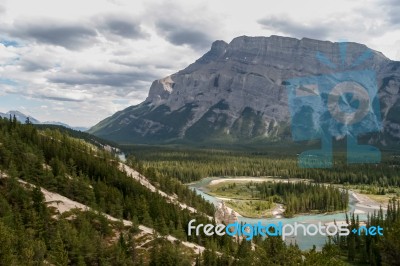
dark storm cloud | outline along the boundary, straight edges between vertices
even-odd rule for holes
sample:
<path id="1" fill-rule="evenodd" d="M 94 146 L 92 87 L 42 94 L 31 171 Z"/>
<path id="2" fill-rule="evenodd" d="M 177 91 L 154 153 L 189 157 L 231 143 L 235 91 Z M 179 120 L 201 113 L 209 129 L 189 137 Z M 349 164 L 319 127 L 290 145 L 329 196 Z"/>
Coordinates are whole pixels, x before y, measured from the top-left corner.
<path id="1" fill-rule="evenodd" d="M 333 25 L 326 25 L 323 23 L 317 23 L 310 25 L 301 24 L 301 23 L 293 21 L 288 18 L 272 17 L 268 18 L 261 19 L 257 21 L 257 22 L 267 29 L 271 30 L 278 31 L 286 35 L 299 38 L 305 37 L 317 39 L 324 39 L 328 37 L 332 31 L 331 27 L 336 27 Z"/>
<path id="2" fill-rule="evenodd" d="M 92 45 L 96 42 L 97 32 L 92 28 L 79 23 L 61 23 L 57 21 L 25 21 L 14 25 L 9 30 L 10 35 L 23 39 L 33 40 L 38 43 L 42 43 L 61 46 L 71 50 L 78 50 Z"/>
<path id="3" fill-rule="evenodd" d="M 141 38 L 147 36 L 142 30 L 139 22 L 127 16 L 115 15 L 106 15 L 98 19 L 98 30 L 107 36 L 108 35 L 112 35 L 132 39 Z"/>
<path id="4" fill-rule="evenodd" d="M 95 45 L 99 41 L 98 37 L 98 33 L 103 35 L 108 39 L 115 40 L 115 37 L 125 39 L 132 39 L 145 38 L 148 34 L 143 31 L 139 22 L 132 18 L 126 15 L 121 15 L 108 14 L 104 15 L 99 15 L 90 22 L 85 21 L 71 22 L 64 22 L 51 19 L 39 19 L 23 20 L 14 24 L 9 25 L 5 30 L 10 36 L 25 40 L 30 40 L 35 42 L 60 46 L 70 50 L 78 50 Z"/>
<path id="5" fill-rule="evenodd" d="M 208 48 L 214 40 L 211 35 L 208 34 L 206 29 L 200 29 L 196 28 L 196 25 L 189 25 L 184 22 L 180 23 L 177 21 L 168 21 L 163 20 L 156 22 L 156 28 L 159 34 L 165 37 L 170 43 L 177 45 L 188 45 L 195 49 L 199 48 L 200 49 Z"/>

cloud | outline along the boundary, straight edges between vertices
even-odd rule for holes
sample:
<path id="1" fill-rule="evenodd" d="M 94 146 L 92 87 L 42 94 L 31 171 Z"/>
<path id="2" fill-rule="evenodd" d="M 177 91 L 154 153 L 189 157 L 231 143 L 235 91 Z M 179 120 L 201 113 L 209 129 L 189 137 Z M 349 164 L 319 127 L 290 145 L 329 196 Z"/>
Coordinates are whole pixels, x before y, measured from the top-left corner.
<path id="1" fill-rule="evenodd" d="M 51 68 L 52 65 L 47 63 L 48 62 L 32 60 L 27 58 L 24 58 L 20 65 L 22 66 L 24 70 L 30 72 L 47 70 L 47 69 Z"/>
<path id="2" fill-rule="evenodd" d="M 4 65 L 10 64 L 17 59 L 18 59 L 18 53 L 17 53 L 15 48 L 11 46 L 4 45 L 4 44 L 0 42 L 0 67 Z"/>
<path id="3" fill-rule="evenodd" d="M 382 29 L 382 21 L 377 15 L 375 19 L 366 20 L 368 12 L 375 12 L 370 10 L 364 10 L 364 12 L 357 13 L 352 10 L 348 10 L 344 13 L 335 13 L 326 18 L 320 18 L 316 17 L 310 20 L 300 21 L 294 20 L 287 16 L 269 16 L 256 21 L 264 28 L 280 34 L 298 38 L 303 38 L 303 37 L 321 40 L 329 40 L 334 41 L 346 39 L 347 40 L 355 40 L 363 43 L 368 41 L 373 36 L 377 37 L 382 35 L 385 33 Z"/>
<path id="4" fill-rule="evenodd" d="M 167 40 L 173 44 L 178 45 L 188 45 L 194 48 L 205 48 L 210 47 L 210 44 L 215 40 L 206 30 L 198 29 L 192 25 L 187 25 L 183 22 L 178 22 L 170 20 L 161 20 L 156 22 L 156 26 L 160 34 L 164 36 Z"/>
<path id="5" fill-rule="evenodd" d="M 24 40 L 31 40 L 37 43 L 41 43 L 59 46 L 72 50 L 79 50 L 83 48 L 91 46 L 98 41 L 96 40 L 97 34 L 96 30 L 89 26 L 86 26 L 85 23 L 71 22 L 62 22 L 54 20 L 41 20 L 22 21 L 12 25 L 9 30 L 9 34 Z"/>
<path id="6" fill-rule="evenodd" d="M 380 0 L 382 1 L 378 1 L 380 7 L 384 10 L 383 14 L 383 18 L 387 21 L 388 24 L 394 27 L 399 26 L 400 24 L 400 6 L 399 1 L 395 0 Z"/>
<path id="7" fill-rule="evenodd" d="M 117 14 L 108 14 L 99 17 L 101 18 L 97 18 L 97 24 L 96 26 L 100 32 L 109 38 L 119 37 L 124 38 L 135 39 L 147 37 L 148 35 L 143 31 L 139 22 L 131 17 L 132 16 Z"/>
<path id="8" fill-rule="evenodd" d="M 48 81 L 52 83 L 61 83 L 71 85 L 102 85 L 116 87 L 123 87 L 136 85 L 135 84 L 140 81 L 146 81 L 156 78 L 151 73 L 141 72 L 112 73 L 112 72 L 89 72 L 85 73 L 60 73 L 54 74 L 48 77 Z"/>
<path id="9" fill-rule="evenodd" d="M 114 88 L 113 90 L 118 90 L 119 87 L 124 88 L 138 89 L 138 88 L 142 89 L 141 84 L 145 83 L 148 85 L 150 82 L 159 77 L 157 73 L 151 70 L 151 66 L 149 65 L 126 66 L 113 63 L 113 57 L 109 57 L 95 62 L 84 62 L 67 67 L 63 67 L 62 71 L 49 72 L 44 76 L 49 83 L 58 84 L 62 84 L 70 86 L 92 85 L 99 86 L 106 86 Z M 64 63 L 67 64 L 74 64 L 73 60 Z"/>
<path id="10" fill-rule="evenodd" d="M 14 98 L 15 102 L 3 100 L 2 105 L 8 108 L 25 105 L 30 111 L 33 103 L 37 102 L 38 109 L 33 114 L 41 120 L 60 120 L 73 124 L 77 122 L 76 113 L 79 108 L 81 124 L 93 124 L 108 115 L 145 99 L 152 81 L 174 73 L 193 62 L 208 50 L 214 40 L 222 39 L 228 42 L 235 37 L 243 35 L 255 36 L 276 34 L 336 41 L 343 39 L 365 43 L 380 51 L 395 51 L 399 59 L 398 43 L 400 16 L 398 0 L 358 0 L 354 1 L 338 0 L 333 3 L 323 2 L 317 0 L 302 2 L 279 1 L 271 5 L 259 0 L 257 4 L 238 1 L 179 0 L 171 2 L 160 0 L 140 0 L 136 1 L 116 0 L 83 1 L 73 0 L 66 2 L 48 1 L 47 5 L 38 5 L 31 1 L 18 0 L 0 1 L 0 76 L 18 85 L 1 84 L 0 93 L 10 98 Z M 48 106 L 46 118 L 39 117 L 44 112 L 41 105 Z M 25 99 L 21 104 L 19 99 Z"/>
<path id="11" fill-rule="evenodd" d="M 58 63 L 58 58 L 54 56 L 55 50 L 47 48 L 41 49 L 34 47 L 24 54 L 18 61 L 18 65 L 21 66 L 23 71 L 30 72 L 35 72 L 46 71 L 57 67 Z"/>
<path id="12" fill-rule="evenodd" d="M 318 23 L 312 23 L 308 24 L 294 21 L 287 17 L 281 16 L 283 17 L 277 17 L 273 16 L 273 17 L 264 18 L 257 21 L 264 27 L 264 28 L 280 32 L 285 35 L 288 35 L 294 37 L 300 38 L 305 37 L 317 39 L 325 39 L 332 33 L 332 29 L 334 26 L 322 22 Z"/>
<path id="13" fill-rule="evenodd" d="M 90 101 L 95 95 L 86 88 L 70 88 L 63 86 L 56 86 L 52 84 L 41 84 L 43 85 L 35 84 L 29 84 L 28 87 L 23 85 L 18 84 L 17 86 L 10 86 L 3 88 L 8 94 L 20 95 L 28 98 L 52 100 L 64 102 L 77 102 Z"/>
<path id="14" fill-rule="evenodd" d="M 167 2 L 169 3 L 154 4 L 148 6 L 148 10 L 144 16 L 153 24 L 158 35 L 164 38 L 169 42 L 175 45 L 186 45 L 195 50 L 199 50 L 204 51 L 209 48 L 214 40 L 218 39 L 220 31 L 223 29 L 224 25 L 220 17 L 215 14 L 208 6 L 196 4 L 190 5 L 179 5 Z"/>
<path id="15" fill-rule="evenodd" d="M 80 50 L 97 45 L 101 42 L 101 35 L 110 41 L 119 42 L 128 39 L 137 39 L 146 38 L 150 35 L 144 31 L 139 21 L 127 15 L 121 14 L 99 14 L 88 21 L 84 20 L 76 21 L 64 21 L 55 19 L 31 18 L 25 18 L 14 23 L 2 25 L 4 31 L 12 38 L 18 38 L 24 41 L 33 41 L 40 45 L 41 44 L 53 45 L 63 47 L 69 50 Z"/>
<path id="16" fill-rule="evenodd" d="M 93 97 L 93 95 L 84 90 L 74 90 L 62 91 L 58 89 L 47 89 L 45 95 L 40 95 L 41 97 L 40 98 L 59 101 L 70 102 L 81 102 L 89 100 Z"/>

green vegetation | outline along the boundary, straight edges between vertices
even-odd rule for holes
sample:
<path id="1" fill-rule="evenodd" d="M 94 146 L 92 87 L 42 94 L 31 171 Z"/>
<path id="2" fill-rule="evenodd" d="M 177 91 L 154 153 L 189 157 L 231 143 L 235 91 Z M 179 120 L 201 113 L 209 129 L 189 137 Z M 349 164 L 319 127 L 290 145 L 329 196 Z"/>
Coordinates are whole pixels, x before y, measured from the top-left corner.
<path id="1" fill-rule="evenodd" d="M 102 150 L 96 150 L 93 146 L 55 130 L 47 129 L 41 132 L 31 125 L 21 125 L 15 120 L 0 119 L 0 169 L 7 172 L 9 176 L 27 181 L 66 196 L 72 199 L 115 217 L 130 220 L 137 220 L 142 224 L 155 227 L 158 231 L 173 235 L 180 239 L 186 239 L 184 231 L 184 225 L 194 218 L 205 223 L 206 219 L 203 215 L 193 215 L 187 210 L 181 210 L 177 205 L 167 202 L 159 194 L 153 193 L 139 183 L 119 170 L 117 159 L 111 154 Z M 183 185 L 176 182 L 166 183 L 171 185 L 170 191 L 176 192 L 179 200 L 197 208 L 201 211 L 210 215 L 214 214 L 214 207 Z M 192 238 L 196 242 L 202 242 L 207 240 L 200 238 Z"/>
<path id="2" fill-rule="evenodd" d="M 348 203 L 348 192 L 345 190 L 343 191 L 331 185 L 329 186 L 304 182 L 270 182 L 242 182 L 222 183 L 215 185 L 209 185 L 210 193 L 219 196 L 236 199 L 250 199 L 252 200 L 238 205 L 235 201 L 230 204 L 235 204 L 250 217 L 259 217 L 260 212 L 270 209 L 273 203 L 280 203 L 285 205 L 285 216 L 290 217 L 298 213 L 321 212 L 330 212 L 342 210 L 346 210 Z M 255 210 L 256 214 L 251 214 L 250 210 Z"/>
<path id="3" fill-rule="evenodd" d="M 398 224 L 399 208 L 391 206 L 387 219 L 380 214 L 371 218 L 371 222 L 385 225 L 385 236 L 376 238 L 347 239 L 327 244 L 321 252 L 312 251 L 302 252 L 297 246 L 287 245 L 278 237 L 261 238 L 256 236 L 252 241 L 236 241 L 228 236 L 188 236 L 186 225 L 191 220 L 196 218 L 196 223 L 209 223 L 208 219 L 200 213 L 192 213 L 166 201 L 163 197 L 150 191 L 118 168 L 118 160 L 114 155 L 58 129 L 39 129 L 30 124 L 22 125 L 14 119 L 0 119 L 0 172 L 8 176 L 0 178 L 0 265 L 205 265 L 344 265 L 348 262 L 359 264 L 364 253 L 369 254 L 367 263 L 374 261 L 393 266 L 398 262 L 399 238 Z M 214 214 L 214 207 L 184 186 L 181 181 L 195 180 L 208 175 L 229 175 L 264 175 L 269 172 L 286 178 L 296 174 L 306 173 L 296 168 L 294 159 L 268 153 L 270 157 L 257 153 L 222 151 L 175 151 L 160 149 L 158 158 L 154 149 L 145 151 L 134 151 L 128 163 L 147 176 L 154 185 L 177 197 L 181 201 L 209 215 Z M 70 211 L 60 215 L 45 203 L 39 186 L 90 206 L 93 212 Z M 366 183 L 372 183 L 377 180 L 376 186 L 396 185 L 397 169 L 377 168 L 367 174 Z M 162 236 L 170 234 L 181 240 L 202 244 L 207 249 L 199 256 L 177 241 L 172 243 Z M 138 232 L 137 224 L 144 224 L 155 229 L 160 238 L 147 239 Z M 106 213 L 121 219 L 131 220 L 135 226 L 126 228 L 119 222 L 110 222 L 102 213 Z M 358 175 L 355 168 L 349 172 L 357 176 L 343 180 L 355 182 Z M 324 174 L 325 169 L 318 172 L 308 172 L 310 177 Z M 19 180 L 30 182 L 34 187 L 23 186 Z M 259 186 L 259 198 L 268 197 Z M 286 188 L 288 194 L 304 188 Z M 344 257 L 350 249 L 355 256 Z M 313 190 L 304 189 L 311 195 Z M 394 178 L 388 179 L 391 172 Z M 391 164 L 398 165 L 394 159 Z"/>
<path id="4" fill-rule="evenodd" d="M 384 188 L 400 186 L 400 156 L 398 152 L 392 151 L 384 152 L 381 164 L 347 164 L 345 154 L 340 152 L 335 155 L 334 167 L 329 169 L 298 168 L 296 153 L 311 148 L 297 145 L 289 146 L 284 145 L 252 147 L 238 147 L 234 149 L 228 147 L 214 148 L 191 148 L 180 146 L 156 146 L 136 145 L 134 146 L 121 146 L 121 148 L 131 155 L 136 167 L 146 168 L 150 167 L 155 168 L 161 175 L 176 177 L 185 184 L 209 176 L 272 176 L 287 179 L 296 178 L 313 180 L 318 183 L 347 184 L 369 184 Z"/>
<path id="5" fill-rule="evenodd" d="M 325 212 L 329 212 L 347 209 L 349 196 L 347 191 L 341 191 L 333 186 L 322 185 L 303 182 L 287 183 L 278 182 L 276 183 L 265 182 L 255 184 L 255 192 L 254 196 L 266 200 L 272 199 L 281 203 L 285 204 L 285 215 L 288 216 L 299 213 L 306 213 L 312 211 Z"/>
<path id="6" fill-rule="evenodd" d="M 43 124 L 33 124 L 31 125 L 38 129 L 43 131 L 47 129 L 60 131 L 58 132 L 67 134 L 70 136 L 75 138 L 84 140 L 86 142 L 96 146 L 97 147 L 102 147 L 106 145 L 112 146 L 113 147 L 118 148 L 118 144 L 112 141 L 107 140 L 99 138 L 86 132 L 78 131 L 59 125 Z"/>
<path id="7" fill-rule="evenodd" d="M 348 185 L 348 183 L 345 187 L 346 189 L 350 189 L 358 193 L 366 195 L 369 198 L 375 201 L 380 203 L 384 206 L 385 206 L 389 203 L 390 199 L 396 198 L 400 198 L 400 187 L 392 186 L 381 186 L 372 184 L 372 185 L 361 184 L 359 185 Z"/>
<path id="8" fill-rule="evenodd" d="M 360 265 L 398 265 L 400 260 L 400 201 L 391 200 L 388 205 L 387 215 L 383 214 L 382 210 L 369 217 L 366 226 L 379 226 L 383 228 L 383 236 L 366 234 L 363 229 L 361 235 L 355 234 L 351 234 L 342 237 L 336 236 L 333 239 L 334 245 L 338 248 L 341 255 L 346 257 L 351 264 Z M 361 226 L 358 218 L 353 215 L 350 219 L 346 218 L 350 230 L 354 229 L 358 230 Z"/>
<path id="9" fill-rule="evenodd" d="M 252 186 L 252 183 L 248 183 L 240 181 L 228 181 L 207 186 L 207 193 L 214 196 L 219 197 L 228 198 L 233 200 L 225 200 L 225 204 L 236 211 L 241 215 L 246 217 L 259 218 L 264 218 L 271 217 L 272 208 L 276 206 L 272 199 L 266 200 L 260 200 L 252 196 L 252 190 L 249 189 L 249 186 Z"/>
<path id="10" fill-rule="evenodd" d="M 367 185 L 354 185 L 350 187 L 352 187 L 357 190 L 361 193 L 363 194 L 378 195 L 387 195 L 390 197 L 394 196 L 396 197 L 400 197 L 400 188 L 398 187 L 392 187 L 390 186 L 386 187 L 382 187 Z"/>
<path id="11" fill-rule="evenodd" d="M 236 211 L 241 215 L 245 217 L 260 218 L 265 218 L 272 217 L 271 213 L 272 209 L 275 205 L 274 203 L 270 201 L 256 200 L 228 200 L 230 201 L 225 201 L 225 204 Z"/>
<path id="12" fill-rule="evenodd" d="M 0 265 L 43 265 L 47 262 L 56 265 L 111 265 L 111 263 L 122 265 L 134 265 L 137 259 L 149 260 L 146 256 L 142 256 L 140 251 L 136 249 L 133 235 L 138 232 L 133 228 L 127 230 L 118 222 L 110 222 L 103 216 L 93 212 L 87 212 L 73 211 L 64 213 L 58 217 L 54 217 L 55 213 L 45 205 L 43 195 L 37 187 L 27 188 L 22 185 L 14 178 L 1 178 L 0 183 Z"/>
<path id="13" fill-rule="evenodd" d="M 49 130 L 39 131 L 31 125 L 20 125 L 3 119 L 1 137 L 4 142 L 0 149 L 0 164 L 7 168 L 14 167 L 17 175 L 21 178 L 62 194 L 66 194 L 75 200 L 111 214 L 116 217 L 131 218 L 138 215 L 143 216 L 143 209 L 139 209 L 132 202 L 144 202 L 143 206 L 149 206 L 147 211 L 154 219 L 162 217 L 167 221 L 171 219 L 159 214 L 157 210 L 166 204 L 162 198 L 154 195 L 136 181 L 119 171 L 117 159 L 111 154 L 70 136 L 57 130 Z M 214 207 L 186 187 L 175 182 L 164 182 L 166 190 L 170 191 L 176 194 L 179 200 L 208 214 L 214 214 Z M 168 215 L 176 216 L 173 212 Z M 154 207 L 153 204 L 162 204 Z"/>
<path id="14" fill-rule="evenodd" d="M 137 265 L 149 264 L 159 261 L 161 256 L 168 261 L 180 262 L 168 265 L 190 265 L 193 255 L 188 249 L 178 243 L 173 244 L 161 238 L 152 242 L 148 249 L 139 246 L 143 242 L 137 237 L 139 232 L 136 227 L 126 228 L 119 222 L 110 222 L 105 216 L 94 212 L 74 210 L 57 215 L 52 208 L 46 206 L 43 195 L 37 187 L 29 188 L 22 185 L 14 178 L 2 178 L 0 182 L 0 265 Z M 161 248 L 163 252 L 159 252 Z"/>
<path id="15" fill-rule="evenodd" d="M 198 243 L 208 248 L 197 260 L 202 265 L 238 265 L 252 261 L 255 255 L 251 249 L 251 244 L 245 241 L 238 243 L 228 236 L 188 236 L 185 225 L 193 218 L 199 223 L 210 222 L 203 215 L 190 213 L 167 201 L 159 195 L 150 191 L 118 169 L 118 162 L 116 157 L 82 140 L 70 137 L 67 133 L 52 129 L 39 130 L 31 124 L 21 125 L 15 118 L 10 121 L 6 119 L 0 119 L 0 171 L 8 176 L 0 179 L 0 255 L 1 265 L 42 265 L 48 263 L 56 265 L 191 265 L 194 260 L 193 253 L 178 243 L 171 243 L 163 238 L 151 241 L 142 246 L 135 242 L 136 227 L 128 230 L 118 223 L 111 223 L 103 216 L 96 213 L 80 212 L 68 213 L 58 216 L 43 202 L 44 198 L 39 189 L 31 190 L 19 184 L 18 179 L 24 180 L 88 205 L 94 210 L 152 227 L 162 236 L 168 234 L 174 235 L 179 239 Z M 214 214 L 214 207 L 189 190 L 178 181 L 166 182 L 157 169 L 148 167 L 139 169 L 142 173 L 146 173 L 152 181 L 159 180 L 153 184 L 176 193 L 178 199 L 208 214 Z M 258 263 L 261 258 L 267 263 L 280 258 L 286 266 L 301 261 L 302 252 L 296 247 L 287 247 L 280 238 L 258 240 Z M 273 253 L 277 254 L 276 258 L 268 258 Z M 222 252 L 223 256 L 216 254 Z"/>
<path id="16" fill-rule="evenodd" d="M 154 168 L 160 175 L 173 176 L 184 182 L 191 182 L 209 176 L 271 176 L 289 179 L 295 178 L 313 180 L 317 183 L 332 183 L 332 187 L 328 186 L 327 189 L 337 191 L 333 186 L 338 186 L 352 189 L 356 186 L 366 193 L 376 194 L 397 195 L 400 182 L 400 164 L 398 152 L 394 151 L 387 151 L 383 153 L 382 163 L 375 165 L 368 164 L 352 165 L 347 165 L 344 154 L 339 152 L 335 156 L 335 163 L 333 169 L 302 169 L 297 167 L 297 157 L 293 155 L 306 148 L 295 146 L 266 146 L 250 148 L 244 147 L 239 147 L 232 149 L 217 146 L 212 149 L 208 147 L 189 148 L 181 146 L 144 146 L 139 145 L 121 147 L 130 153 L 134 165 L 143 169 Z M 311 251 L 302 253 L 304 265 L 397 265 L 400 247 L 398 241 L 400 234 L 394 222 L 388 222 L 381 212 L 378 224 L 390 226 L 384 236 L 374 240 L 375 236 L 360 237 L 361 241 L 348 239 L 331 239 L 324 247 L 321 252 Z M 269 253 L 270 258 L 265 260 L 265 265 L 279 264 L 284 265 L 303 264 L 296 261 L 296 251 L 290 254 L 277 248 L 279 251 L 273 254 Z M 255 254 L 244 263 L 238 265 L 260 265 L 259 258 L 266 258 L 258 253 L 256 248 Z M 334 201 L 327 204 L 326 210 L 330 211 L 341 206 L 347 206 L 347 203 L 343 203 L 340 196 Z M 292 206 L 302 205 L 311 210 L 315 208 L 310 197 L 307 205 L 302 201 L 302 197 L 297 196 L 297 203 Z M 256 238 L 253 242 L 264 247 L 274 241 L 275 247 L 280 245 L 279 240 L 272 237 L 260 244 Z M 203 264 L 207 265 L 232 265 L 228 263 L 224 264 L 219 261 L 217 256 L 211 256 L 214 264 Z M 243 194 L 247 201 L 253 200 L 251 196 L 251 190 Z M 325 199 L 320 202 L 323 211 L 326 203 Z M 280 256 L 291 256 L 290 262 Z M 199 260 L 204 262 L 210 260 L 202 256 Z M 394 219 L 392 214 L 389 214 L 388 219 Z M 400 213 L 399 207 L 393 212 Z M 355 222 L 351 224 L 357 224 L 357 218 L 354 217 Z M 375 241 L 381 244 L 370 244 Z M 229 196 L 235 197 L 231 191 Z M 229 204 L 236 204 L 232 200 Z M 202 254 L 209 256 L 209 252 Z M 251 205 L 245 208 L 252 209 Z M 361 258 L 361 254 L 367 257 Z M 318 192 L 313 195 L 318 196 Z"/>

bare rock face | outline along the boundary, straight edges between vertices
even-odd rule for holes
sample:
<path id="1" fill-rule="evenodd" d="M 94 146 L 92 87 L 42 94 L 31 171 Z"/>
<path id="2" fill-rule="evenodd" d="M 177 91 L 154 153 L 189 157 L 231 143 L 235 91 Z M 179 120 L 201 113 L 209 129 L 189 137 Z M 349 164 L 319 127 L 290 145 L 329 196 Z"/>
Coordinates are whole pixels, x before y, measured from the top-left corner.
<path id="1" fill-rule="evenodd" d="M 367 48 L 364 44 L 348 43 L 345 52 L 341 50 L 338 43 L 304 38 L 300 40 L 292 38 L 275 36 L 267 37 L 252 37 L 242 36 L 234 39 L 228 44 L 223 41 L 215 41 L 208 52 L 188 67 L 172 75 L 153 82 L 146 100 L 141 104 L 127 108 L 104 120 L 89 131 L 99 136 L 117 141 L 130 142 L 164 142 L 172 140 L 210 141 L 208 140 L 227 142 L 249 140 L 264 138 L 271 140 L 290 138 L 290 118 L 285 80 L 297 77 L 328 74 L 334 71 L 346 70 L 345 66 L 352 66 L 353 70 L 368 68 L 373 70 L 377 73 L 384 125 L 390 129 L 389 134 L 394 139 L 400 136 L 400 122 L 395 113 L 399 111 L 400 62 L 391 61 L 380 53 L 373 51 L 371 56 L 361 65 L 354 64 Z M 330 64 L 317 60 L 317 54 L 323 54 Z"/>

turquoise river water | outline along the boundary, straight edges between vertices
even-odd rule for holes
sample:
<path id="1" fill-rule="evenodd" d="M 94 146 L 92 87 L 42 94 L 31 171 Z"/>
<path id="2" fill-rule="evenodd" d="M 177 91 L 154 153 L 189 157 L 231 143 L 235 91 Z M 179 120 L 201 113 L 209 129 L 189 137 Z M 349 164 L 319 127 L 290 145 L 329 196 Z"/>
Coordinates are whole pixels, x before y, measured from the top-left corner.
<path id="1" fill-rule="evenodd" d="M 282 222 L 284 224 L 303 223 L 304 225 L 311 224 L 317 224 L 318 222 L 325 223 L 336 221 L 345 221 L 345 216 L 346 212 L 338 212 L 340 213 L 325 214 L 321 214 L 299 215 L 292 218 L 250 218 L 239 216 L 238 218 L 240 222 L 255 224 L 259 222 L 263 224 Z M 286 239 L 286 243 L 297 243 L 300 249 L 304 250 L 311 249 L 314 244 L 319 251 L 327 241 L 327 237 L 318 234 L 314 236 L 305 236 L 301 233 L 300 235 Z M 213 180 L 221 179 L 221 177 L 208 177 L 187 185 L 198 194 L 202 196 L 207 200 L 217 206 L 222 201 L 206 193 L 207 191 L 206 186 Z M 349 193 L 349 206 L 347 212 L 348 216 L 356 210 L 358 210 L 359 221 L 367 221 L 367 213 L 372 213 L 378 209 L 364 205 L 360 206 L 357 206 L 358 201 L 353 193 Z"/>

